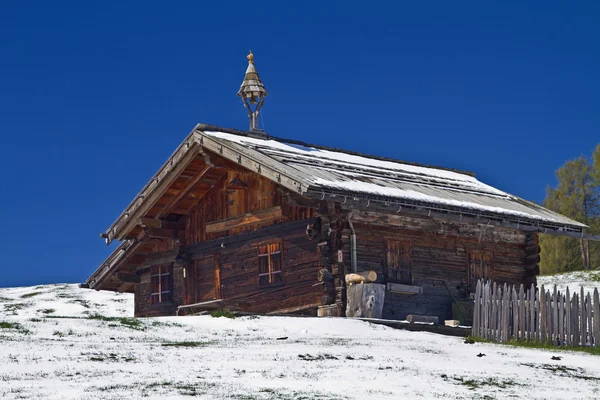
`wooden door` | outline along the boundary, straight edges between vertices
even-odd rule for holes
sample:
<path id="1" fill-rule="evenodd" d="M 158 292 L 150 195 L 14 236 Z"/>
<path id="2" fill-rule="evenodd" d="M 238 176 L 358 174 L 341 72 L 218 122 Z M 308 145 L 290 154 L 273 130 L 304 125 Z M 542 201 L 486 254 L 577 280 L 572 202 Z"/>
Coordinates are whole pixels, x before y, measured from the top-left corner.
<path id="1" fill-rule="evenodd" d="M 185 299 L 187 304 L 194 304 L 220 298 L 220 283 L 216 282 L 221 280 L 218 271 L 218 256 L 210 255 L 194 261 L 193 264 L 186 269 L 185 288 L 186 294 Z"/>

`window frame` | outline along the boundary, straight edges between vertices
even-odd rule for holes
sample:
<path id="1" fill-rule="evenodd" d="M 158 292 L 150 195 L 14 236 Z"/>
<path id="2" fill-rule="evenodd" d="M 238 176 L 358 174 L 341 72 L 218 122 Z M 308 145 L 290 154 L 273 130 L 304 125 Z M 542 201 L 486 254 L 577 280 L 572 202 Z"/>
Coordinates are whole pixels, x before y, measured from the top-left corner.
<path id="1" fill-rule="evenodd" d="M 265 241 L 257 244 L 257 258 L 258 280 L 258 284 L 260 288 L 266 288 L 284 285 L 284 247 L 282 239 L 277 239 L 275 240 Z M 271 259 L 273 254 L 279 255 L 279 270 L 273 270 L 273 266 Z M 262 257 L 267 257 L 267 264 L 268 272 L 264 273 L 261 273 L 260 261 Z M 279 245 L 279 251 L 271 252 L 269 248 L 274 245 Z M 263 277 L 268 275 L 268 282 L 261 282 L 261 277 Z M 267 253 L 261 253 L 261 247 L 267 246 Z M 280 275 L 280 279 L 278 281 L 273 279 L 273 275 Z"/>
<path id="2" fill-rule="evenodd" d="M 173 301 L 173 271 L 172 264 L 159 264 L 161 265 L 152 266 L 150 270 L 150 282 L 151 292 L 149 296 L 150 302 L 153 304 L 158 304 L 169 303 Z M 166 291 L 163 287 L 166 281 Z M 166 277 L 166 280 L 162 279 Z"/>
<path id="3" fill-rule="evenodd" d="M 407 239 L 387 238 L 384 241 L 384 260 L 386 271 L 385 278 L 387 282 L 409 285 L 413 285 L 412 264 L 412 250 L 411 241 Z M 396 252 L 395 263 L 390 262 L 390 252 Z M 396 271 L 395 277 L 390 276 L 390 271 Z M 389 245 L 392 243 L 396 244 L 393 246 Z"/>

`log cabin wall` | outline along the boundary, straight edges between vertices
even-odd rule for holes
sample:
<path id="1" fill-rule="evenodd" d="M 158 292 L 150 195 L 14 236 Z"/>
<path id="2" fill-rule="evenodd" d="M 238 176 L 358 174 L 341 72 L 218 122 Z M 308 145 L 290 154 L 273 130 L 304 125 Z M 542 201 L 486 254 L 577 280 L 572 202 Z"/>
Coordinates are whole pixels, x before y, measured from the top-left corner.
<path id="1" fill-rule="evenodd" d="M 220 252 L 220 268 L 221 296 L 225 299 L 240 299 L 246 303 L 243 308 L 248 311 L 259 312 L 267 312 L 304 306 L 313 305 L 316 309 L 316 304 L 320 303 L 323 291 L 322 286 L 317 286 L 318 260 L 316 249 L 316 241 L 307 240 L 305 223 L 286 223 L 278 226 L 277 231 L 268 235 L 227 247 Z M 259 275 L 258 249 L 274 243 L 282 251 L 282 278 L 280 283 L 276 278 L 271 284 L 264 278 L 262 285 Z"/>
<path id="2" fill-rule="evenodd" d="M 259 228 L 252 225 L 227 231 L 211 233 L 206 233 L 206 224 L 212 222 L 242 215 L 279 206 L 282 208 L 282 219 L 261 223 L 260 227 L 287 221 L 294 221 L 314 217 L 314 212 L 313 208 L 295 206 L 286 201 L 284 196 L 277 184 L 251 171 L 240 172 L 230 170 L 222 176 L 212 189 L 192 209 L 186 217 L 186 229 L 184 237 L 184 244 L 188 245 L 216 238 L 234 235 Z"/>
<path id="3" fill-rule="evenodd" d="M 140 281 L 135 290 L 135 316 L 174 315 L 179 305 L 196 303 L 220 298 L 227 299 L 248 299 L 244 308 L 250 311 L 264 312 L 318 302 L 323 288 L 311 286 L 316 282 L 317 270 L 317 258 L 316 241 L 309 241 L 306 237 L 306 223 L 314 221 L 315 209 L 290 204 L 284 192 L 274 183 L 253 172 L 229 171 L 225 172 L 210 191 L 203 196 L 185 217 L 185 230 L 180 237 L 183 247 L 214 241 L 218 242 L 218 246 L 210 246 L 197 252 L 192 249 L 188 256 L 194 258 L 185 265 L 168 264 L 163 266 L 170 267 L 172 297 L 167 301 L 157 302 L 152 299 L 155 288 L 152 281 L 153 269 L 147 268 L 140 272 Z M 258 246 L 278 239 L 282 246 L 283 268 L 283 284 L 259 285 Z M 238 228 L 211 233 L 206 232 L 207 224 L 263 210 L 271 210 L 280 206 L 279 217 Z M 173 248 L 173 241 L 167 240 L 154 247 L 153 252 L 160 253 Z M 231 243 L 238 236 L 245 238 L 244 242 L 221 247 L 220 243 L 224 240 Z"/>
<path id="4" fill-rule="evenodd" d="M 183 287 L 184 282 L 183 273 L 183 269 L 181 265 L 174 265 L 174 263 L 166 263 L 153 267 L 142 268 L 139 274 L 140 281 L 135 285 L 134 304 L 134 315 L 137 317 L 144 317 L 168 315 L 174 315 L 178 306 L 183 304 L 184 300 L 184 294 L 183 290 L 176 290 Z M 168 301 L 157 302 L 153 297 L 155 290 L 155 286 L 152 281 L 152 275 L 158 268 L 169 273 L 168 281 L 170 285 L 170 289 L 171 293 Z M 154 242 L 153 248 L 154 252 L 159 253 L 174 250 L 176 243 L 172 240 L 161 240 Z"/>
<path id="5" fill-rule="evenodd" d="M 410 276 L 410 282 L 399 282 L 423 287 L 423 294 L 400 294 L 386 291 L 383 318 L 394 319 L 405 319 L 408 314 L 436 315 L 441 319 L 452 319 L 452 296 L 459 299 L 460 295 L 457 285 L 469 286 L 469 267 L 470 258 L 481 257 L 486 268 L 490 267 L 490 277 L 495 281 L 502 283 L 535 283 L 535 272 L 531 272 L 532 257 L 526 252 L 539 252 L 539 246 L 535 247 L 537 235 L 525 233 L 521 231 L 487 227 L 483 225 L 472 225 L 438 221 L 426 218 L 417 218 L 406 216 L 394 216 L 393 226 L 384 224 L 388 217 L 373 213 L 359 222 L 353 222 L 357 238 L 357 271 L 376 270 L 379 283 L 387 283 L 392 281 L 386 265 L 386 247 L 394 247 L 388 243 L 398 244 L 409 250 L 406 255 L 398 250 L 393 250 L 410 265 L 410 274 L 397 274 L 393 276 L 404 281 Z M 343 256 L 345 269 L 350 272 L 350 230 L 347 226 L 342 232 Z M 490 256 L 491 260 L 484 258 Z"/>

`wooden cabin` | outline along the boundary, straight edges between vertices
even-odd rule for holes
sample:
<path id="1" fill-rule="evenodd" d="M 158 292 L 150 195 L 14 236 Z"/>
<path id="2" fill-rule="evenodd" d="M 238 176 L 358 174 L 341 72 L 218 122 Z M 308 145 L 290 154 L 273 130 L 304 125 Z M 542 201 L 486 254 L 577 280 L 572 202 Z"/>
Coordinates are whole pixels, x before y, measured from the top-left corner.
<path id="1" fill-rule="evenodd" d="M 122 242 L 87 280 L 87 288 L 135 293 L 135 316 L 177 315 L 220 304 L 236 310 L 261 313 L 316 312 L 317 306 L 330 305 L 344 315 L 346 290 L 345 277 L 348 273 L 373 270 L 386 289 L 382 318 L 403 319 L 409 314 L 435 315 L 444 320 L 452 317 L 452 302 L 467 296 L 478 278 L 510 283 L 534 284 L 539 270 L 538 232 L 581 238 L 587 226 L 480 182 L 471 173 L 404 162 L 272 137 L 258 131 L 241 131 L 198 124 L 114 223 L 101 235 L 108 244 L 116 240 Z"/>

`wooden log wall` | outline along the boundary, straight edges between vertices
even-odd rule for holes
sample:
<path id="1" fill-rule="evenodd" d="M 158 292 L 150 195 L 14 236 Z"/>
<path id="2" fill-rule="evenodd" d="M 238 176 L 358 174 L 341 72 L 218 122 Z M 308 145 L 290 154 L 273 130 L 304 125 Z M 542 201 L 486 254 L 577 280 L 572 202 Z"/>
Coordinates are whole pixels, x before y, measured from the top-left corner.
<path id="1" fill-rule="evenodd" d="M 323 287 L 312 287 L 317 277 L 317 243 L 306 238 L 306 223 L 293 224 L 297 221 L 311 221 L 315 214 L 314 208 L 295 204 L 289 200 L 289 195 L 275 183 L 253 172 L 229 170 L 224 172 L 211 189 L 203 196 L 183 219 L 185 229 L 180 236 L 182 247 L 189 247 L 180 253 L 195 258 L 182 265 L 173 264 L 173 301 L 162 304 L 152 304 L 150 296 L 152 290 L 150 269 L 138 270 L 140 281 L 136 286 L 135 314 L 139 316 L 174 315 L 178 305 L 192 304 L 217 298 L 231 299 L 249 296 L 255 305 L 251 310 L 266 311 L 271 307 L 266 304 L 272 301 L 280 308 L 307 302 L 316 303 L 315 296 L 322 296 Z M 271 231 L 269 238 L 284 238 L 284 268 L 291 268 L 284 275 L 285 287 L 257 289 L 251 282 L 258 281 L 257 243 L 251 239 L 256 236 L 266 241 L 264 230 Z M 219 232 L 206 233 L 206 224 L 268 209 L 281 206 L 281 218 L 271 219 L 242 227 Z M 244 247 L 237 244 L 221 248 L 220 243 L 212 247 L 209 242 L 218 239 L 235 242 L 238 235 L 246 240 Z M 158 246 L 152 252 L 161 253 L 172 247 Z M 209 244 L 207 248 L 198 247 L 195 251 L 192 246 L 205 242 Z"/>
<path id="2" fill-rule="evenodd" d="M 529 264 L 525 247 L 536 239 L 520 231 L 456 223 L 402 215 L 387 216 L 376 213 L 363 213 L 351 215 L 357 238 L 357 272 L 372 270 L 377 271 L 379 283 L 386 283 L 385 258 L 385 239 L 410 241 L 410 260 L 412 272 L 412 285 L 423 287 L 423 293 L 409 295 L 386 291 L 383 319 L 405 319 L 408 314 L 436 315 L 441 319 L 451 319 L 453 296 L 459 300 L 461 293 L 456 286 L 466 286 L 468 275 L 468 253 L 475 250 L 492 253 L 492 278 L 499 282 L 512 284 L 529 283 L 535 280 L 535 275 L 528 275 L 525 266 Z M 346 223 L 341 239 L 345 267 L 349 272 L 351 267 L 350 237 L 351 231 Z"/>
<path id="3" fill-rule="evenodd" d="M 293 205 L 288 202 L 277 184 L 251 171 L 242 172 L 238 171 L 229 171 L 223 175 L 215 185 L 192 209 L 185 218 L 186 226 L 184 244 L 188 245 L 216 238 L 234 235 L 285 221 L 289 222 L 313 217 L 315 212 L 312 208 Z M 224 232 L 206 233 L 206 223 L 212 222 L 271 208 L 276 206 L 281 206 L 283 218 L 241 228 L 233 229 Z"/>
<path id="4" fill-rule="evenodd" d="M 319 267 L 315 240 L 311 241 L 306 238 L 306 225 L 297 223 L 279 224 L 278 229 L 267 235 L 228 246 L 220 251 L 220 264 L 221 294 L 224 299 L 232 300 L 237 299 L 244 300 L 248 304 L 244 307 L 244 311 L 261 312 L 269 312 L 297 307 L 304 305 L 313 305 L 316 311 L 316 305 L 321 303 L 323 295 L 323 286 L 319 285 L 317 279 Z M 260 244 L 267 243 L 282 238 L 283 262 L 283 283 L 263 286 L 259 286 L 259 276 L 257 248 Z"/>

